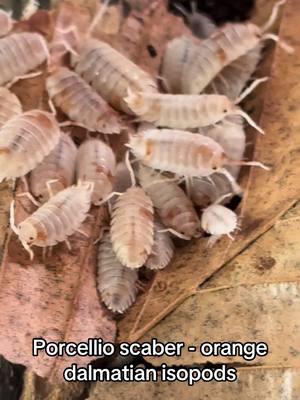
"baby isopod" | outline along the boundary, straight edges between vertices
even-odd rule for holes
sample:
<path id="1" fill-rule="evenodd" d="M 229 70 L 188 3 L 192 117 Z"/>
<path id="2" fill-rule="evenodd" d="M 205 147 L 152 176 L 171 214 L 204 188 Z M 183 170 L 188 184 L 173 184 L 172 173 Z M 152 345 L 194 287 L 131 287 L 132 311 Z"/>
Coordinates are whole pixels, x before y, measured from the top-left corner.
<path id="1" fill-rule="evenodd" d="M 113 181 L 116 171 L 116 161 L 115 156 L 111 148 L 104 142 L 98 139 L 89 139 L 81 144 L 78 150 L 76 165 L 76 176 L 78 181 L 88 181 L 94 183 L 94 189 L 92 197 L 92 204 L 97 205 L 111 193 L 113 189 Z"/>
<path id="2" fill-rule="evenodd" d="M 15 116 L 22 113 L 22 106 L 17 96 L 8 89 L 4 87 L 0 87 L 0 128 L 10 119 Z"/>
<path id="3" fill-rule="evenodd" d="M 1 55 L 0 62 L 0 86 L 12 80 L 25 74 L 34 69 L 48 59 L 48 50 L 46 40 L 39 34 L 26 32 L 24 33 L 16 33 L 1 39 L 0 40 L 0 51 Z"/>
<path id="4" fill-rule="evenodd" d="M 118 198 L 113 207 L 111 223 L 111 238 L 114 251 L 121 264 L 130 268 L 139 268 L 144 265 L 151 252 L 153 244 L 154 227 L 153 222 L 153 206 L 151 200 L 140 187 L 131 187 L 123 194 Z"/>
<path id="5" fill-rule="evenodd" d="M 237 215 L 231 210 L 222 205 L 218 204 L 212 204 L 204 210 L 201 219 L 201 225 L 204 231 L 210 234 L 218 237 L 222 235 L 227 235 L 231 238 L 230 234 L 236 230 L 238 223 Z"/>
<path id="6" fill-rule="evenodd" d="M 107 134 L 116 133 L 120 133 L 121 128 L 118 115 L 80 76 L 67 68 L 63 67 L 58 67 L 53 69 L 46 83 L 49 96 L 60 109 L 72 120 L 79 123 L 91 131 L 96 131 Z"/>
<path id="7" fill-rule="evenodd" d="M 162 129 L 150 129 L 131 136 L 128 145 L 137 159 L 147 166 L 164 171 L 172 172 L 180 176 L 189 177 L 203 177 L 208 176 L 217 171 L 230 175 L 223 167 L 234 165 L 254 165 L 266 168 L 260 163 L 253 161 L 249 162 L 232 160 L 227 157 L 222 147 L 211 138 L 198 134 L 194 134 L 186 131 Z"/>
<path id="8" fill-rule="evenodd" d="M 178 129 L 187 129 L 208 126 L 220 121 L 227 116 L 234 115 L 238 115 L 242 116 L 248 121 L 250 125 L 254 127 L 262 133 L 264 131 L 258 127 L 252 119 L 234 103 L 225 96 L 219 95 L 179 95 L 152 93 L 136 93 L 130 92 L 125 100 L 130 109 L 142 120 L 163 127 Z"/>
<path id="9" fill-rule="evenodd" d="M 93 184 L 89 183 L 84 183 L 77 186 L 72 186 L 56 194 L 47 202 L 40 207 L 30 216 L 16 226 L 14 224 L 13 202 L 11 208 L 11 227 L 17 235 L 25 249 L 30 253 L 31 259 L 33 258 L 33 253 L 30 247 L 34 245 L 40 247 L 44 247 L 53 246 L 59 242 L 66 241 L 68 237 L 73 234 L 78 230 L 85 219 L 90 208 L 91 202 L 91 196 L 93 188 Z"/>
<path id="10" fill-rule="evenodd" d="M 30 186 L 32 194 L 42 203 L 48 201 L 49 197 L 49 190 L 54 194 L 72 185 L 74 180 L 75 172 L 75 165 L 77 149 L 71 138 L 66 134 L 62 133 L 60 141 L 47 157 L 30 173 Z"/>
<path id="11" fill-rule="evenodd" d="M 128 113 L 128 108 L 123 100 L 126 96 L 129 88 L 135 92 L 157 92 L 157 86 L 153 78 L 135 64 L 109 45 L 101 41 L 94 39 L 90 39 L 83 47 L 79 55 L 78 60 L 74 59 L 75 67 L 75 71 L 88 83 L 110 104 L 115 108 Z"/>
<path id="12" fill-rule="evenodd" d="M 2 126 L 0 137 L 0 182 L 4 179 L 14 179 L 25 175 L 34 168 L 53 150 L 60 140 L 61 132 L 58 124 L 54 116 L 47 112 L 39 110 L 32 110 L 18 115 L 12 118 Z"/>
<path id="13" fill-rule="evenodd" d="M 152 270 L 159 270 L 165 268 L 170 262 L 173 256 L 174 252 L 174 245 L 171 238 L 169 233 L 164 231 L 164 226 L 156 221 L 154 225 L 154 242 L 151 254 L 147 260 L 145 264 L 146 267 Z"/>
<path id="14" fill-rule="evenodd" d="M 196 212 L 191 201 L 180 187 L 174 181 L 163 176 L 155 171 L 141 165 L 139 169 L 139 180 L 141 185 L 152 200 L 154 206 L 161 220 L 166 227 L 181 235 L 186 239 L 190 239 L 195 236 L 199 229 L 200 223 Z"/>
<path id="15" fill-rule="evenodd" d="M 109 232 L 105 233 L 101 241 L 98 251 L 98 263 L 97 284 L 102 300 L 108 308 L 114 312 L 122 313 L 128 309 L 135 301 L 137 293 L 137 285 L 138 277 L 137 270 L 131 269 L 123 266 L 117 258 L 113 250 Z"/>

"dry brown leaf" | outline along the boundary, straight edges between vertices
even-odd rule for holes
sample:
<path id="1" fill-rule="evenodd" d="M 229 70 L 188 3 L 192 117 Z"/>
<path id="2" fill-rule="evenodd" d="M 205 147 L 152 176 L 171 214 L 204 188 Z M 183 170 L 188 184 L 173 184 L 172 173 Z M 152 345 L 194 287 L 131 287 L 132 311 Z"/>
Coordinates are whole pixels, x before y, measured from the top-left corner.
<path id="1" fill-rule="evenodd" d="M 88 400 L 98 400 L 102 399 L 109 400 L 121 399 L 125 398 L 124 393 L 126 393 L 126 399 L 137 400 L 141 399 L 146 400 L 175 400 L 179 399 L 186 400 L 273 400 L 299 400 L 300 396 L 300 368 L 290 368 L 238 368 L 238 379 L 235 383 L 227 382 L 225 383 L 213 382 L 206 383 L 202 382 L 189 386 L 185 383 L 176 382 L 170 383 L 164 382 L 130 383 L 132 382 L 118 383 L 103 383 L 94 385 L 91 391 Z"/>
<path id="2" fill-rule="evenodd" d="M 260 120 L 260 125 L 266 130 L 266 135 L 257 137 L 255 158 L 271 167 L 270 173 L 255 167 L 250 171 L 246 194 L 241 208 L 242 224 L 242 229 L 233 243 L 224 237 L 212 250 L 207 249 L 207 242 L 204 238 L 178 251 L 171 266 L 157 274 L 149 291 L 139 298 L 135 305 L 119 325 L 120 331 L 119 340 L 135 340 L 140 337 L 183 301 L 196 292 L 198 286 L 273 225 L 279 217 L 295 204 L 300 195 L 300 177 L 296 172 L 300 167 L 300 138 L 298 132 L 300 128 L 300 117 L 298 111 L 298 107 L 300 91 L 300 44 L 297 38 L 297 26 L 300 13 L 300 3 L 296 0 L 290 0 L 286 3 L 280 30 L 280 35 L 282 39 L 289 42 L 294 48 L 296 52 L 291 56 L 277 47 L 274 58 L 274 63 L 271 73 L 272 78 L 267 85 L 263 110 Z"/>

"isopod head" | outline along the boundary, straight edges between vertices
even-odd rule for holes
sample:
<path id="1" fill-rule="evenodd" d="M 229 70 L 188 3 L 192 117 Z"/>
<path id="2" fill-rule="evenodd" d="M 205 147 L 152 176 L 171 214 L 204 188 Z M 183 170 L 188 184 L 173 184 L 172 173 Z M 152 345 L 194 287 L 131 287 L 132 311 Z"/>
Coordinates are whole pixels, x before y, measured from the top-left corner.
<path id="1" fill-rule="evenodd" d="M 237 219 L 237 215 L 231 210 L 219 204 L 214 204 L 204 209 L 201 219 L 201 225 L 204 231 L 210 234 L 218 236 L 232 233 L 236 229 L 238 224 Z"/>
<path id="2" fill-rule="evenodd" d="M 19 224 L 17 228 L 20 241 L 25 244 L 29 246 L 34 243 L 35 243 L 38 238 L 38 232 L 36 228 L 30 221 L 26 220 Z"/>

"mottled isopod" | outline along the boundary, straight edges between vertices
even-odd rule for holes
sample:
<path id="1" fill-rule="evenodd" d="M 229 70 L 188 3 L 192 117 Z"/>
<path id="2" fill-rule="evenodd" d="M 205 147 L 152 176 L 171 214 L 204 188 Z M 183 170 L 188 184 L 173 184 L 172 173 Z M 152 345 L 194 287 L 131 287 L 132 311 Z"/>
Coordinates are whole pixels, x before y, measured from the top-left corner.
<path id="1" fill-rule="evenodd" d="M 144 190 L 138 187 L 131 187 L 123 194 L 118 198 L 113 207 L 111 223 L 111 238 L 114 250 L 119 261 L 125 266 L 131 268 L 138 268 L 144 265 L 151 252 L 153 244 L 154 227 L 153 220 L 153 206 L 149 197 L 145 194 Z"/>
<path id="2" fill-rule="evenodd" d="M 113 180 L 116 170 L 116 161 L 115 156 L 111 148 L 104 142 L 98 139 L 89 139 L 81 144 L 78 150 L 76 165 L 76 176 L 79 181 L 88 181 L 94 183 L 94 189 L 92 197 L 92 204 L 97 205 L 111 193 L 113 189 Z"/>
<path id="3" fill-rule="evenodd" d="M 116 133 L 120 133 L 121 128 L 120 123 L 120 119 L 116 112 L 78 75 L 66 67 L 58 67 L 53 69 L 50 75 L 47 79 L 46 83 L 49 96 L 60 109 L 72 120 L 79 123 L 91 131 L 96 131 L 107 134 Z"/>
<path id="4" fill-rule="evenodd" d="M 85 219 L 90 208 L 91 202 L 91 196 L 93 188 L 93 184 L 89 183 L 84 183 L 77 186 L 72 186 L 61 191 L 52 197 L 32 214 L 16 226 L 14 226 L 13 215 L 13 211 L 11 214 L 11 225 L 24 247 L 30 254 L 33 258 L 33 251 L 29 248 L 33 245 L 41 247 L 45 247 L 52 246 L 60 242 L 67 240 L 67 237 L 73 234 L 78 230 Z"/>
<path id="5" fill-rule="evenodd" d="M 130 92 L 125 100 L 130 109 L 142 120 L 156 125 L 157 126 L 181 129 L 187 129 L 208 126 L 220 121 L 227 116 L 237 115 L 241 115 L 248 121 L 250 125 L 254 127 L 262 133 L 262 129 L 258 127 L 252 119 L 234 103 L 225 96 L 221 95 L 178 95 L 154 93 L 136 93 Z"/>
<path id="6" fill-rule="evenodd" d="M 253 161 L 248 162 L 232 160 L 227 157 L 222 147 L 211 138 L 198 134 L 194 134 L 186 131 L 162 129 L 151 129 L 129 137 L 130 141 L 128 145 L 131 149 L 133 153 L 142 163 L 155 169 L 172 172 L 180 176 L 191 177 L 203 177 L 208 176 L 217 171 L 223 169 L 222 167 L 232 165 L 254 165 L 266 168 L 260 163 Z"/>
<path id="7" fill-rule="evenodd" d="M 123 266 L 117 258 L 113 250 L 109 233 L 105 233 L 101 241 L 98 251 L 98 260 L 97 283 L 98 289 L 101 295 L 102 300 L 108 308 L 114 312 L 122 313 L 128 309 L 135 301 L 137 293 L 137 287 L 138 275 L 136 270 Z"/>
<path id="8" fill-rule="evenodd" d="M 90 39 L 82 48 L 77 61 L 74 57 L 75 71 L 81 75 L 85 81 L 89 83 L 103 98 L 115 108 L 128 113 L 128 108 L 123 100 L 126 96 L 129 88 L 133 91 L 152 92 L 157 92 L 157 85 L 150 75 L 109 45 L 101 41 L 94 39 Z"/>
<path id="9" fill-rule="evenodd" d="M 150 169 L 141 165 L 139 169 L 139 180 L 142 187 L 151 199 L 156 210 L 161 220 L 165 226 L 183 235 L 186 239 L 190 239 L 195 236 L 199 230 L 200 224 L 197 214 L 190 199 L 186 195 L 185 193 L 175 182 Z"/>
<path id="10" fill-rule="evenodd" d="M 46 41 L 40 34 L 27 32 L 23 33 L 16 33 L 1 39 L 0 40 L 0 51 L 1 55 L 0 62 L 0 86 L 10 81 L 15 78 L 23 75 L 34 69 L 44 62 L 48 57 L 48 50 Z"/>
<path id="11" fill-rule="evenodd" d="M 36 167 L 55 147 L 58 143 L 61 136 L 61 132 L 58 124 L 54 116 L 47 112 L 39 110 L 32 110 L 16 116 L 12 118 L 2 126 L 0 137 L 0 182 L 4 179 L 12 179 L 23 176 Z"/>
<path id="12" fill-rule="evenodd" d="M 4 87 L 0 87 L 0 128 L 10 119 L 15 116 L 22 113 L 22 106 L 17 96 L 8 89 Z"/>
<path id="13" fill-rule="evenodd" d="M 169 233 L 164 231 L 164 226 L 156 221 L 154 225 L 154 242 L 151 253 L 145 264 L 146 267 L 152 270 L 159 270 L 165 268 L 170 262 L 173 256 L 174 252 L 174 245 L 172 241 L 171 237 Z"/>
<path id="14" fill-rule="evenodd" d="M 77 149 L 71 138 L 66 134 L 62 133 L 61 138 L 58 144 L 51 152 L 30 174 L 30 188 L 33 195 L 42 203 L 48 201 L 49 197 L 49 187 L 50 181 L 53 181 L 50 186 L 52 194 L 55 194 L 73 184 L 75 173 L 75 165 Z"/>

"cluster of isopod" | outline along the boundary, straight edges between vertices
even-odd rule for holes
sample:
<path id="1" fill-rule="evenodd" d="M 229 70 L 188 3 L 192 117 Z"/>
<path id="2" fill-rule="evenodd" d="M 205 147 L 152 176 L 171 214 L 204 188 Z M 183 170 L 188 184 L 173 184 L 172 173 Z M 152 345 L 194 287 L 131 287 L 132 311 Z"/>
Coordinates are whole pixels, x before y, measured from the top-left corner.
<path id="1" fill-rule="evenodd" d="M 263 134 L 262 129 L 237 105 L 258 82 L 243 91 L 256 68 L 265 39 L 278 39 L 266 31 L 275 19 L 280 1 L 275 7 L 268 23 L 262 29 L 250 23 L 232 23 L 218 28 L 207 18 L 199 15 L 201 38 L 178 37 L 167 44 L 161 67 L 162 91 L 154 78 L 107 43 L 92 37 L 91 28 L 82 43 L 71 18 L 62 16 L 50 44 L 38 33 L 13 33 L 13 22 L 8 14 L 0 13 L 1 24 L 0 59 L 0 180 L 22 178 L 29 189 L 25 194 L 36 204 L 37 210 L 15 226 L 14 217 L 14 202 L 11 208 L 11 226 L 26 250 L 34 257 L 33 245 L 46 248 L 65 241 L 69 247 L 69 237 L 79 230 L 91 207 L 108 206 L 110 217 L 110 226 L 103 226 L 98 252 L 97 272 L 98 288 L 103 302 L 114 312 L 123 313 L 135 300 L 138 289 L 138 269 L 161 270 L 169 264 L 174 253 L 174 237 L 187 240 L 208 234 L 212 243 L 224 234 L 230 237 L 238 227 L 238 216 L 224 205 L 233 194 L 242 192 L 237 180 L 241 165 L 264 166 L 258 162 L 242 161 L 246 144 L 243 118 Z M 51 112 L 37 109 L 23 112 L 21 103 L 9 88 L 12 83 L 27 76 L 44 62 L 48 62 L 46 85 Z M 110 135 L 122 134 L 124 113 L 135 122 L 135 132 L 130 134 L 124 161 L 117 163 L 115 154 L 109 143 Z M 62 131 L 65 125 L 78 125 L 87 131 L 86 139 L 77 148 L 70 134 Z M 66 121 L 59 123 L 56 117 L 56 109 L 66 115 Z M 65 53 L 70 54 L 68 67 L 61 62 Z M 285 49 L 290 50 L 287 44 L 281 44 Z"/>

